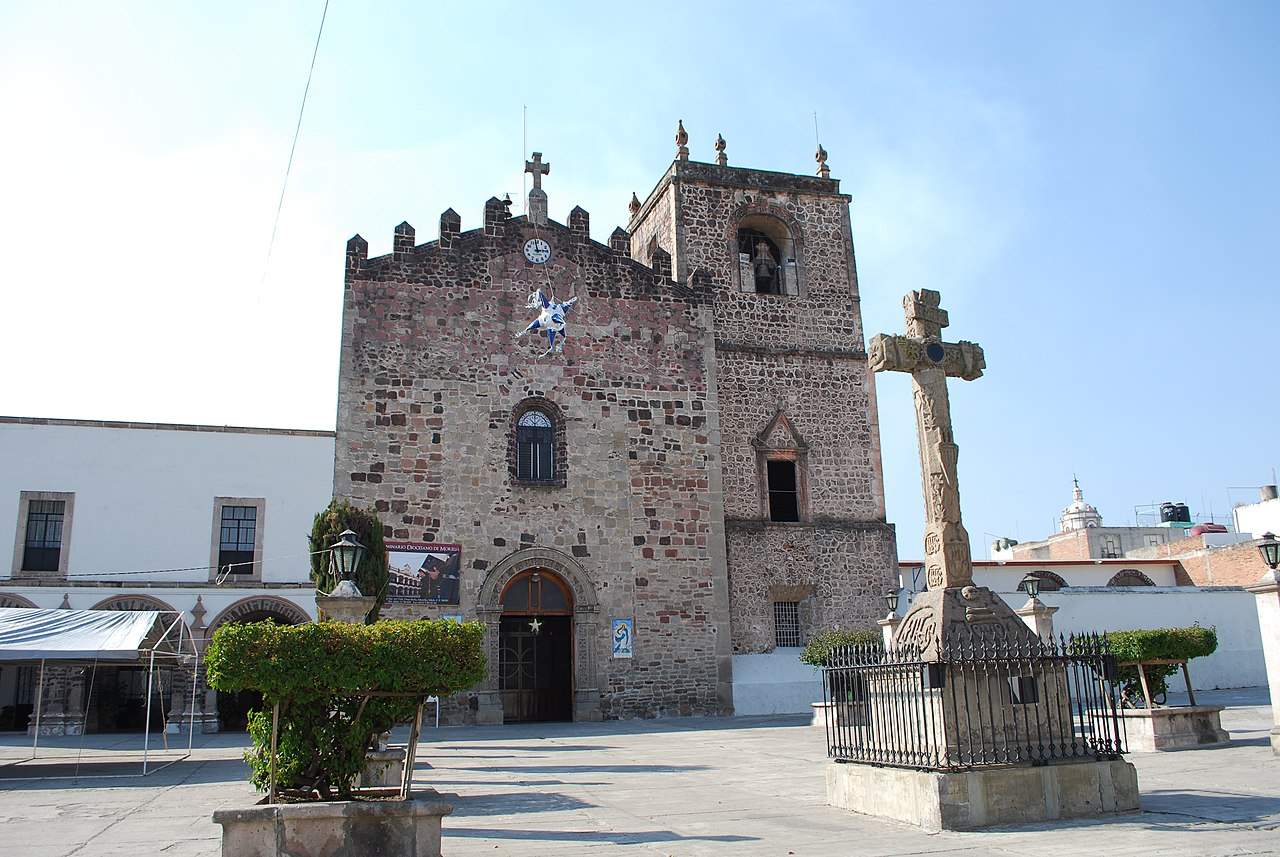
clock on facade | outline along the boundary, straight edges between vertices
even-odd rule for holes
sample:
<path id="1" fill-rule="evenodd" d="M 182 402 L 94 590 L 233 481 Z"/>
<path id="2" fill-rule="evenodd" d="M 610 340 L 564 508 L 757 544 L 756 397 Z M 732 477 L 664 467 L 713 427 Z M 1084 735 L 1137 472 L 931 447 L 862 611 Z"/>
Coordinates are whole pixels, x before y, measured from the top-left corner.
<path id="1" fill-rule="evenodd" d="M 533 238 L 526 242 L 524 246 L 524 253 L 527 259 L 533 263 L 540 264 L 547 262 L 551 255 L 551 249 L 549 245 L 545 240 L 538 238 Z"/>

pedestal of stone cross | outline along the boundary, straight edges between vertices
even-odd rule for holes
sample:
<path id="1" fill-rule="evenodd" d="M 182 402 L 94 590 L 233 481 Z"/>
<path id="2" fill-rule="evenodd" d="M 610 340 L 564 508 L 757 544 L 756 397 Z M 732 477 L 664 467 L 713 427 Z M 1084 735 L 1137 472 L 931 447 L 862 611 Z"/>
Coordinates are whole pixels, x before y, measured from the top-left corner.
<path id="1" fill-rule="evenodd" d="M 1138 809 L 1138 793 L 1135 768 L 1108 750 L 1109 759 L 1054 750 L 1054 740 L 1076 742 L 1071 684 L 1063 662 L 1044 657 L 1039 638 L 994 591 L 973 585 L 969 538 L 962 522 L 957 468 L 958 457 L 949 408 L 947 377 L 974 381 L 986 367 L 982 349 L 972 342 L 943 342 L 940 333 L 950 322 L 936 291 L 920 290 L 905 296 L 906 335 L 877 335 L 869 345 L 871 370 L 910 373 L 913 382 L 926 522 L 924 543 L 927 590 L 918 594 L 893 634 L 891 650 L 870 670 L 854 673 L 856 683 L 840 686 L 859 729 L 837 739 L 846 743 L 832 754 L 843 759 L 876 759 L 885 765 L 833 761 L 827 772 L 828 803 L 860 813 L 889 817 L 931 829 L 965 829 L 1012 822 L 1030 822 Z M 911 735 L 905 750 L 901 734 Z"/>
<path id="2" fill-rule="evenodd" d="M 548 202 L 546 193 L 541 189 L 541 177 L 550 173 L 550 162 L 543 163 L 541 152 L 533 152 L 531 161 L 526 161 L 525 168 L 525 173 L 531 173 L 533 177 L 533 187 L 528 196 L 528 204 L 527 217 L 530 222 L 539 225 L 546 225 L 548 216 Z"/>

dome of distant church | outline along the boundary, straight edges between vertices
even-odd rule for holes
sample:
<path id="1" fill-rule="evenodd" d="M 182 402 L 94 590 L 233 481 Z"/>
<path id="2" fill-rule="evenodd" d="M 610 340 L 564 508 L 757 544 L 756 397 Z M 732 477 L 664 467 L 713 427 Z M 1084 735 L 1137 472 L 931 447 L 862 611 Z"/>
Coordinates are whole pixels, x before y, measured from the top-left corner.
<path id="1" fill-rule="evenodd" d="M 1073 479 L 1074 485 L 1072 502 L 1064 511 L 1060 520 L 1060 529 L 1063 533 L 1102 525 L 1102 517 L 1095 507 L 1085 502 L 1077 479 Z"/>

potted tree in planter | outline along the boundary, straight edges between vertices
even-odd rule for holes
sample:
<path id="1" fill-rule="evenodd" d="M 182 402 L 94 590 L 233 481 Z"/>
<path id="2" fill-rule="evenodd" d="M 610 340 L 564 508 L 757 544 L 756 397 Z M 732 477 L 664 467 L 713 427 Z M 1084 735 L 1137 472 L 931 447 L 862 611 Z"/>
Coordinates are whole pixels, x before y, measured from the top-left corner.
<path id="1" fill-rule="evenodd" d="M 1220 725 L 1221 705 L 1197 705 L 1187 665 L 1188 660 L 1213 654 L 1217 647 L 1216 629 L 1194 625 L 1189 627 L 1116 631 L 1107 632 L 1107 640 L 1116 660 L 1123 707 L 1118 713 L 1124 721 L 1129 749 L 1137 751 L 1172 750 L 1225 744 L 1230 738 Z M 1189 696 L 1189 706 L 1165 706 L 1168 678 L 1181 669 Z"/>
<path id="2" fill-rule="evenodd" d="M 431 790 L 415 796 L 409 791 L 422 702 L 428 696 L 456 693 L 483 679 L 486 668 L 482 645 L 483 627 L 477 623 L 384 621 L 369 625 L 328 622 L 290 626 L 261 623 L 223 625 L 214 635 L 206 657 L 210 686 L 223 691 L 258 690 L 270 710 L 251 712 L 249 729 L 253 744 L 245 757 L 250 766 L 250 781 L 268 796 L 256 807 L 216 811 L 213 820 L 223 826 L 223 854 L 271 857 L 305 853 L 311 855 L 439 855 L 441 818 L 453 810 Z M 379 734 L 406 721 L 414 724 L 404 779 L 400 789 L 360 789 L 355 785 L 365 763 L 366 752 Z"/>
<path id="3" fill-rule="evenodd" d="M 822 669 L 828 665 L 831 652 L 839 647 L 852 646 L 883 647 L 882 632 L 876 629 L 856 628 L 838 628 L 821 631 L 813 635 L 801 654 L 800 662 Z M 812 725 L 825 728 L 829 722 L 834 725 L 838 722 L 839 700 L 824 700 L 812 703 L 813 714 Z"/>

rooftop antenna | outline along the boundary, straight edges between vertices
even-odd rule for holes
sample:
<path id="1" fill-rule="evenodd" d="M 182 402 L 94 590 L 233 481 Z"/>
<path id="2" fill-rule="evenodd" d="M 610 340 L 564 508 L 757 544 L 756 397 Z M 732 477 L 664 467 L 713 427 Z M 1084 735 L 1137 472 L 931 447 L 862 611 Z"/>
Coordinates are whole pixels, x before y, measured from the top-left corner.
<path id="1" fill-rule="evenodd" d="M 813 115 L 815 138 L 815 145 L 820 144 L 818 117 L 817 111 L 813 111 Z"/>

